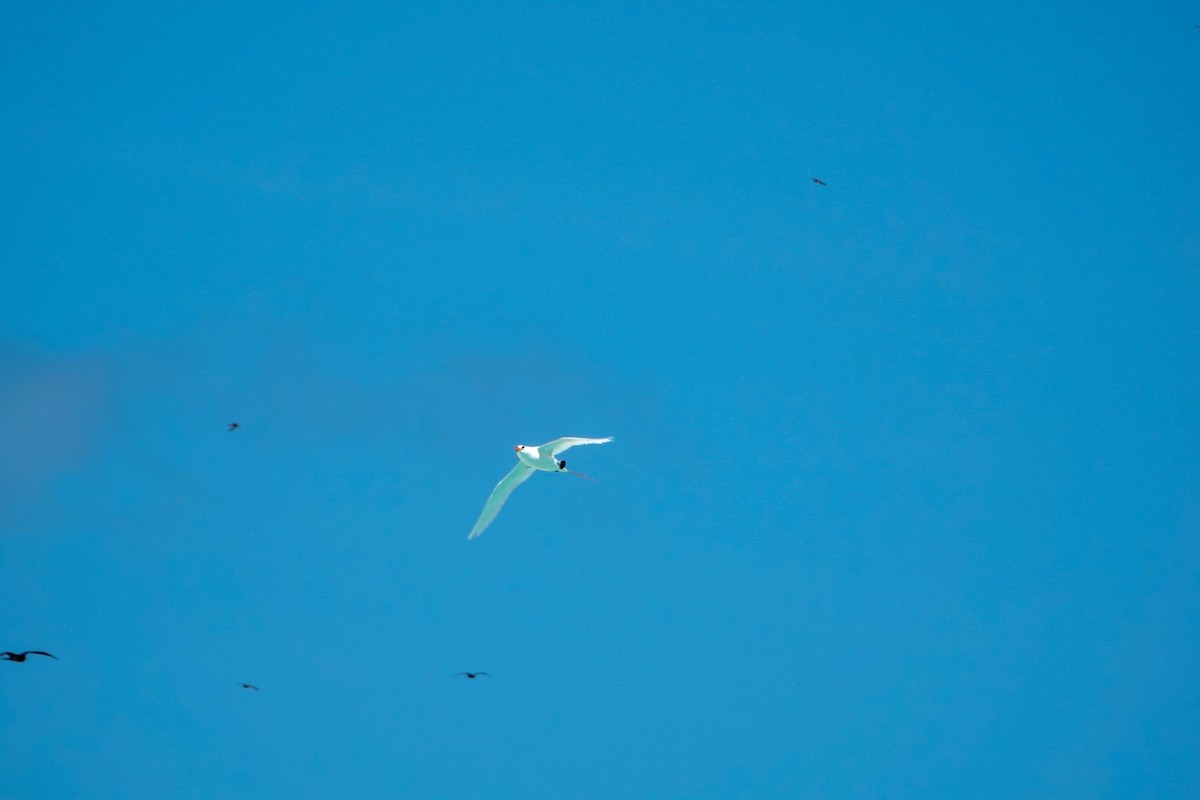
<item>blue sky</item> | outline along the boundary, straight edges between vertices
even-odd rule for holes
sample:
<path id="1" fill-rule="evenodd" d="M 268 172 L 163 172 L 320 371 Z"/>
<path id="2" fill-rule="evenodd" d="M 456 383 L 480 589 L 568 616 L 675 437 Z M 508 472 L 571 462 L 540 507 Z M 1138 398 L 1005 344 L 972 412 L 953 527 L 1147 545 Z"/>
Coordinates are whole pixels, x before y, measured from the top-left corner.
<path id="1" fill-rule="evenodd" d="M 12 10 L 1 33 L 0 180 L 0 650 L 48 649 L 61 659 L 0 666 L 0 798 L 421 797 L 1193 797 L 1200 791 L 1200 583 L 1200 190 L 1200 11 L 1184 3 L 948 8 L 943 3 L 433 5 L 28 6 Z M 617 437 L 614 444 L 571 451 L 571 464 L 602 482 L 536 475 L 477 542 L 465 538 L 492 485 L 513 465 L 512 446 L 566 435 Z"/>

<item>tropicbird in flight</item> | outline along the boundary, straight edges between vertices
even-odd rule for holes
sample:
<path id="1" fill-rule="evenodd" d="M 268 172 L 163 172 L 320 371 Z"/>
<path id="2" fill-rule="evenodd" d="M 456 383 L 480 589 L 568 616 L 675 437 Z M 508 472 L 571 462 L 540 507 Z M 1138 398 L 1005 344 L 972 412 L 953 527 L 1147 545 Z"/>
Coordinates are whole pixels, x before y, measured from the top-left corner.
<path id="1" fill-rule="evenodd" d="M 514 449 L 518 458 L 518 464 L 497 484 L 486 503 L 468 538 L 473 539 L 479 536 L 494 519 L 514 489 L 530 477 L 534 471 L 559 472 L 569 472 L 566 468 L 566 461 L 557 458 L 560 454 L 577 445 L 603 444 L 612 441 L 612 436 L 598 439 L 573 437 L 563 437 L 539 446 L 516 445 Z M 585 477 L 589 477 L 576 473 L 571 473 Z"/>

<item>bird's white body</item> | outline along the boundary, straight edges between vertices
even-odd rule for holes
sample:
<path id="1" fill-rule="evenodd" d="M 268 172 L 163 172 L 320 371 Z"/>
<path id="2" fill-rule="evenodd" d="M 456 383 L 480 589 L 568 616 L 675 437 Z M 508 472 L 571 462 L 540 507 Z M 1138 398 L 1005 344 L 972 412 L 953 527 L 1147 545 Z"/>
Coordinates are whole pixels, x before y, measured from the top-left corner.
<path id="1" fill-rule="evenodd" d="M 520 446 L 516 453 L 520 462 L 536 470 L 552 472 L 564 471 L 554 454 L 545 449 L 545 445 L 540 447 L 534 446 Z"/>
<path id="2" fill-rule="evenodd" d="M 492 492 L 468 538 L 473 539 L 480 535 L 494 519 L 512 491 L 531 476 L 534 471 L 559 472 L 567 472 L 565 462 L 556 457 L 573 446 L 588 444 L 602 444 L 612 441 L 612 437 L 596 439 L 573 437 L 564 437 L 539 446 L 518 445 L 514 448 L 519 462 L 497 485 Z"/>

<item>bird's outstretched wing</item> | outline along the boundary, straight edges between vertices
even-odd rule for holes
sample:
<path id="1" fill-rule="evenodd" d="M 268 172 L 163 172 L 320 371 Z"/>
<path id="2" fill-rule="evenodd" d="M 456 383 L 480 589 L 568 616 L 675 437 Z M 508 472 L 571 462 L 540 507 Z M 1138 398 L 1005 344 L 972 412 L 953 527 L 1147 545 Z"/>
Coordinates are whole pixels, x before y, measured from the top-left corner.
<path id="1" fill-rule="evenodd" d="M 519 461 L 516 466 L 498 483 L 489 497 L 477 521 L 469 534 L 468 539 L 473 539 L 479 536 L 495 518 L 501 508 L 515 488 L 529 478 L 534 469 Z"/>
<path id="2" fill-rule="evenodd" d="M 43 651 L 27 651 L 24 655 L 36 654 L 51 657 L 58 661 L 57 657 L 50 653 Z"/>
<path id="3" fill-rule="evenodd" d="M 539 453 L 544 452 L 549 452 L 552 456 L 556 456 L 570 448 L 579 445 L 601 444 L 611 442 L 613 437 L 597 438 L 564 437 L 554 440 L 538 447 Z"/>

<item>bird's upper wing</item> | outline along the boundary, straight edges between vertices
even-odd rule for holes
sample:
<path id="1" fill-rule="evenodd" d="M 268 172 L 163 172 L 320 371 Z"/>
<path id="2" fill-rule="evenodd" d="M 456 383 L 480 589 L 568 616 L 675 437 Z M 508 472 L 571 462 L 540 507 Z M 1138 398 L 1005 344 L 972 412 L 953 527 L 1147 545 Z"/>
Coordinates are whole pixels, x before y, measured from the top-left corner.
<path id="1" fill-rule="evenodd" d="M 472 539 L 480 535 L 494 519 L 509 496 L 517 486 L 530 477 L 534 469 L 519 461 L 516 466 L 498 483 L 489 497 L 477 521 L 467 538 Z"/>
<path id="2" fill-rule="evenodd" d="M 53 658 L 57 660 L 57 657 L 50 653 L 43 651 L 29 651 L 23 655 L 36 654 L 46 656 Z"/>
<path id="3" fill-rule="evenodd" d="M 592 438 L 565 437 L 554 440 L 538 447 L 539 453 L 545 452 L 549 452 L 552 456 L 556 456 L 574 446 L 580 445 L 601 444 L 610 442 L 614 439 L 612 436 L 598 439 Z"/>

